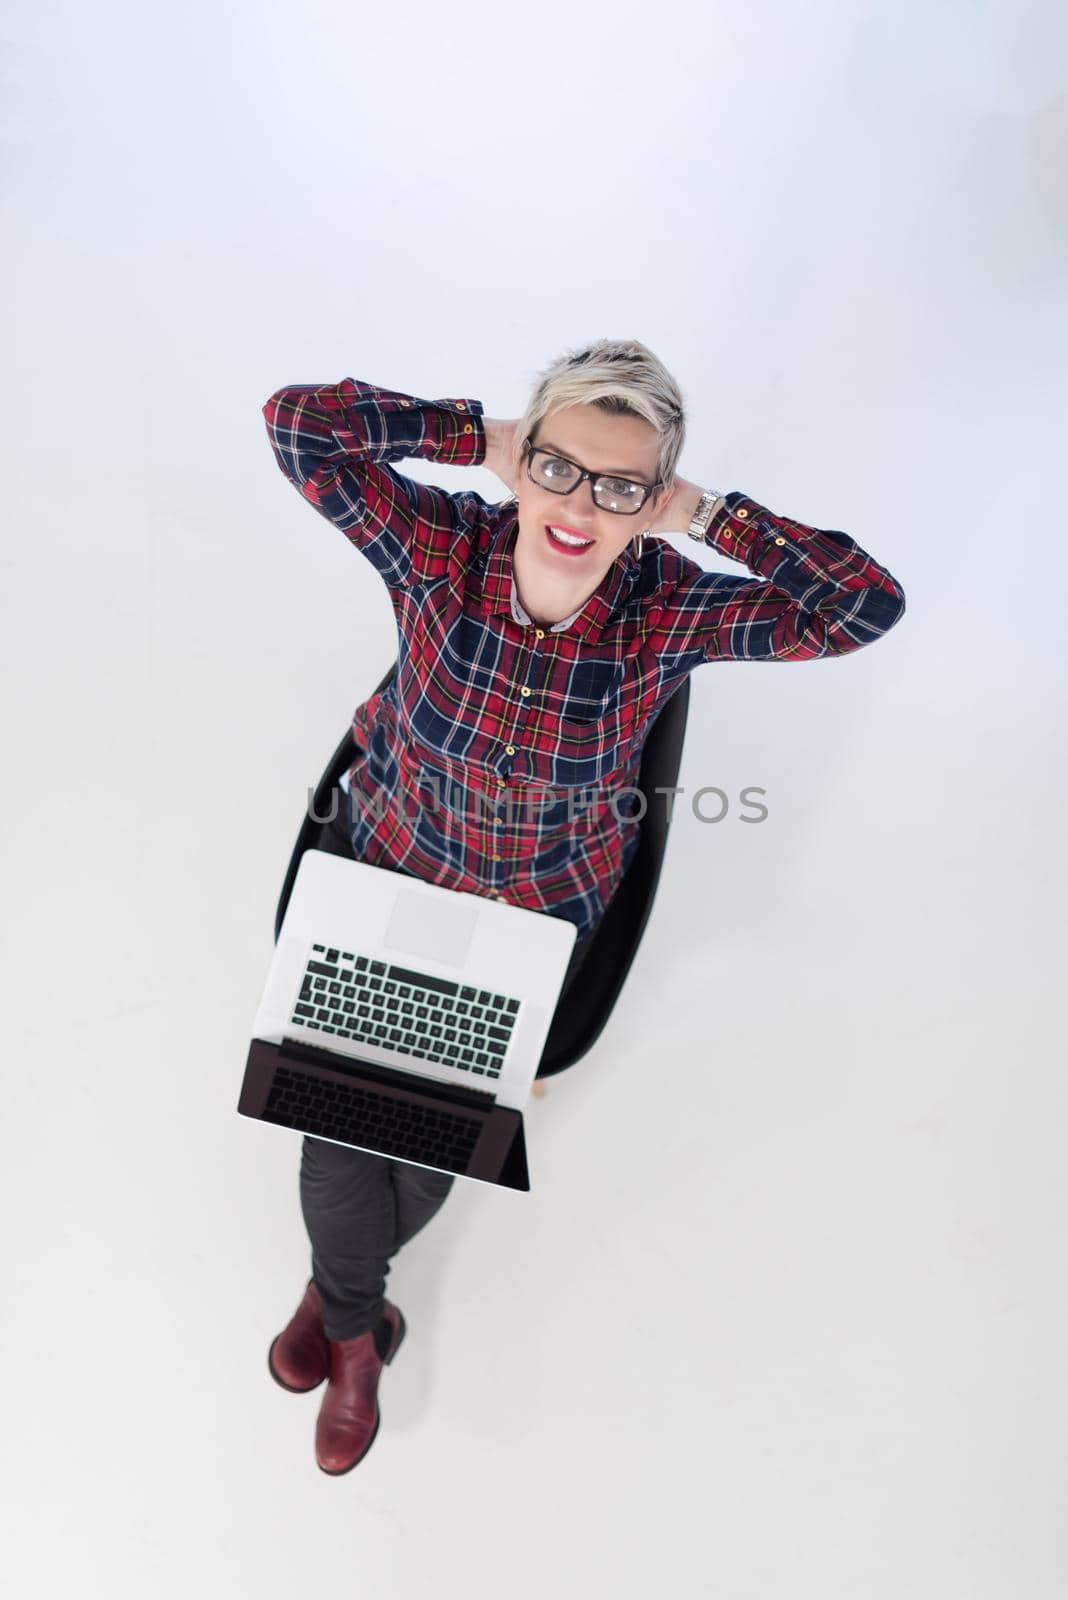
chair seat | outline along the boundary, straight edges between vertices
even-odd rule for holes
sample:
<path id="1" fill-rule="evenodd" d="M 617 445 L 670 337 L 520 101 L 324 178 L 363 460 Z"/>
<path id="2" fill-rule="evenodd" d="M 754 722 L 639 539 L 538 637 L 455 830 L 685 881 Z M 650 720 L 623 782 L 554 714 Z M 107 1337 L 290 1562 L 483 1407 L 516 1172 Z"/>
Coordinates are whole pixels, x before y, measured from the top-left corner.
<path id="1" fill-rule="evenodd" d="M 573 1065 L 592 1048 L 608 1020 L 635 957 L 652 908 L 662 866 L 669 827 L 668 807 L 656 790 L 669 790 L 677 784 L 689 707 L 690 681 L 687 675 L 664 704 L 646 735 L 637 783 L 646 802 L 645 816 L 640 819 L 638 846 L 567 991 L 557 1005 L 536 1076 L 544 1078 Z M 348 726 L 319 780 L 311 807 L 305 812 L 288 866 L 276 913 L 274 937 L 277 941 L 300 861 L 319 826 L 310 813 L 320 817 L 330 814 L 331 792 L 356 761 L 357 749 Z M 374 692 L 384 691 L 396 673 L 395 661 Z"/>

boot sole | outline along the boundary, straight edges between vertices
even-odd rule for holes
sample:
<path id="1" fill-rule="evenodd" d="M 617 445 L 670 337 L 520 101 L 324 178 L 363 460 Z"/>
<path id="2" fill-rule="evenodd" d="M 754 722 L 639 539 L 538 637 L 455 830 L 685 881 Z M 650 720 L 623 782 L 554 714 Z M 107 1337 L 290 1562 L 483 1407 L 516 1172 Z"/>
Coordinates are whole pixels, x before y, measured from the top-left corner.
<path id="1" fill-rule="evenodd" d="M 277 1384 L 288 1392 L 301 1394 L 312 1392 L 324 1382 L 327 1376 L 325 1370 L 320 1378 L 310 1385 L 303 1387 L 294 1386 L 287 1383 L 279 1376 L 273 1365 L 272 1359 L 274 1350 L 282 1335 L 280 1333 L 272 1342 L 268 1353 L 267 1362 L 270 1375 Z"/>
<path id="2" fill-rule="evenodd" d="M 327 1475 L 340 1476 L 349 1472 L 365 1458 L 374 1442 L 380 1427 L 381 1414 L 376 1398 L 376 1412 L 374 1429 L 364 1449 L 356 1459 L 343 1468 L 333 1469 L 324 1467 L 316 1460 L 320 1470 Z M 406 1331 L 406 1322 L 398 1307 L 399 1320 L 396 1341 L 384 1360 L 383 1365 L 390 1364 L 402 1342 Z"/>

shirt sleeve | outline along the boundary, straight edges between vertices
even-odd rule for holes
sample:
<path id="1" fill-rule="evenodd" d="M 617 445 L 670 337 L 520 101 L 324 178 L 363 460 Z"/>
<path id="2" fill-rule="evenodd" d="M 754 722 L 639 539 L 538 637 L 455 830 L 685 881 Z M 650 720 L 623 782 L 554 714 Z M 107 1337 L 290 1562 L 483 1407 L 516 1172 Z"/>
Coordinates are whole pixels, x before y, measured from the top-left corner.
<path id="1" fill-rule="evenodd" d="M 870 644 L 887 632 L 905 613 L 905 594 L 899 581 L 843 531 L 814 528 L 775 513 L 738 491 L 731 491 L 714 517 L 704 541 L 726 556 L 745 563 L 756 578 L 705 570 L 663 541 L 660 551 L 659 593 L 652 597 L 650 639 L 658 655 L 666 657 L 673 670 L 686 671 L 704 661 L 734 660 L 799 661 L 847 654 Z"/>
<path id="2" fill-rule="evenodd" d="M 281 470 L 302 496 L 364 553 L 391 588 L 429 580 L 446 569 L 450 550 L 461 533 L 476 526 L 488 503 L 473 490 L 454 493 L 404 477 L 388 463 L 412 456 L 462 466 L 482 464 L 487 454 L 482 402 L 473 398 L 422 399 L 346 377 L 334 385 L 284 387 L 271 396 L 262 409 L 271 446 Z"/>

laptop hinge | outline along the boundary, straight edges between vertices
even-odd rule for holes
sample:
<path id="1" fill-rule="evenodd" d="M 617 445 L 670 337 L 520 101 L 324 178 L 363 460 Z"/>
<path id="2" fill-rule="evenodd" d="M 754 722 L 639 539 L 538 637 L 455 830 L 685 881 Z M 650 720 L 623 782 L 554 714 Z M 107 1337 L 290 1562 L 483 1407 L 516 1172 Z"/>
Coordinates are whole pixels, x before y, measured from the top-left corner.
<path id="1" fill-rule="evenodd" d="M 376 1061 L 370 1062 L 361 1057 L 350 1057 L 306 1041 L 284 1036 L 281 1045 L 276 1047 L 281 1056 L 304 1061 L 310 1065 L 319 1065 L 341 1073 L 380 1082 L 387 1086 L 411 1090 L 414 1084 L 432 1091 L 437 1095 L 458 1105 L 486 1110 L 496 1105 L 496 1097 L 492 1092 L 456 1085 L 422 1073 L 400 1070 Z"/>

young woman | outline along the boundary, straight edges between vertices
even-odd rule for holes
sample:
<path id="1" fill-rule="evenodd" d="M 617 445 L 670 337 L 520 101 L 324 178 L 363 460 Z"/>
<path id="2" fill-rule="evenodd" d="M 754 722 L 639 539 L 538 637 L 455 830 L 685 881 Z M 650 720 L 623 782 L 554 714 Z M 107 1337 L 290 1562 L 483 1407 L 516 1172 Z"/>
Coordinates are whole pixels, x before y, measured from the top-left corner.
<path id="1" fill-rule="evenodd" d="M 681 390 L 657 357 L 638 341 L 601 341 L 562 356 L 542 374 L 519 421 L 488 420 L 476 398 L 428 400 L 353 380 L 281 389 L 263 407 L 270 442 L 285 477 L 373 564 L 386 584 L 399 628 L 398 667 L 390 686 L 357 708 L 345 810 L 321 828 L 315 846 L 573 921 L 579 933 L 565 984 L 571 981 L 638 842 L 638 815 L 615 791 L 634 794 L 644 737 L 679 680 L 703 662 L 734 660 L 798 662 L 854 652 L 888 632 L 906 609 L 900 583 L 845 533 L 804 526 L 735 490 L 725 493 L 677 476 L 685 430 Z M 383 1292 L 391 1258 L 441 1208 L 454 1177 L 307 1136 L 302 1145 L 300 1191 L 313 1271 L 296 1314 L 270 1347 L 269 1369 L 282 1386 L 304 1393 L 330 1377 L 316 1426 L 316 1460 L 331 1475 L 348 1471 L 364 1457 L 378 1431 L 378 1377 L 404 1337 L 404 1318 Z M 499 505 L 469 490 L 452 493 L 405 478 L 389 463 L 408 457 L 491 468 L 513 493 Z M 751 569 L 752 578 L 705 570 L 657 534 L 690 534 Z"/>

